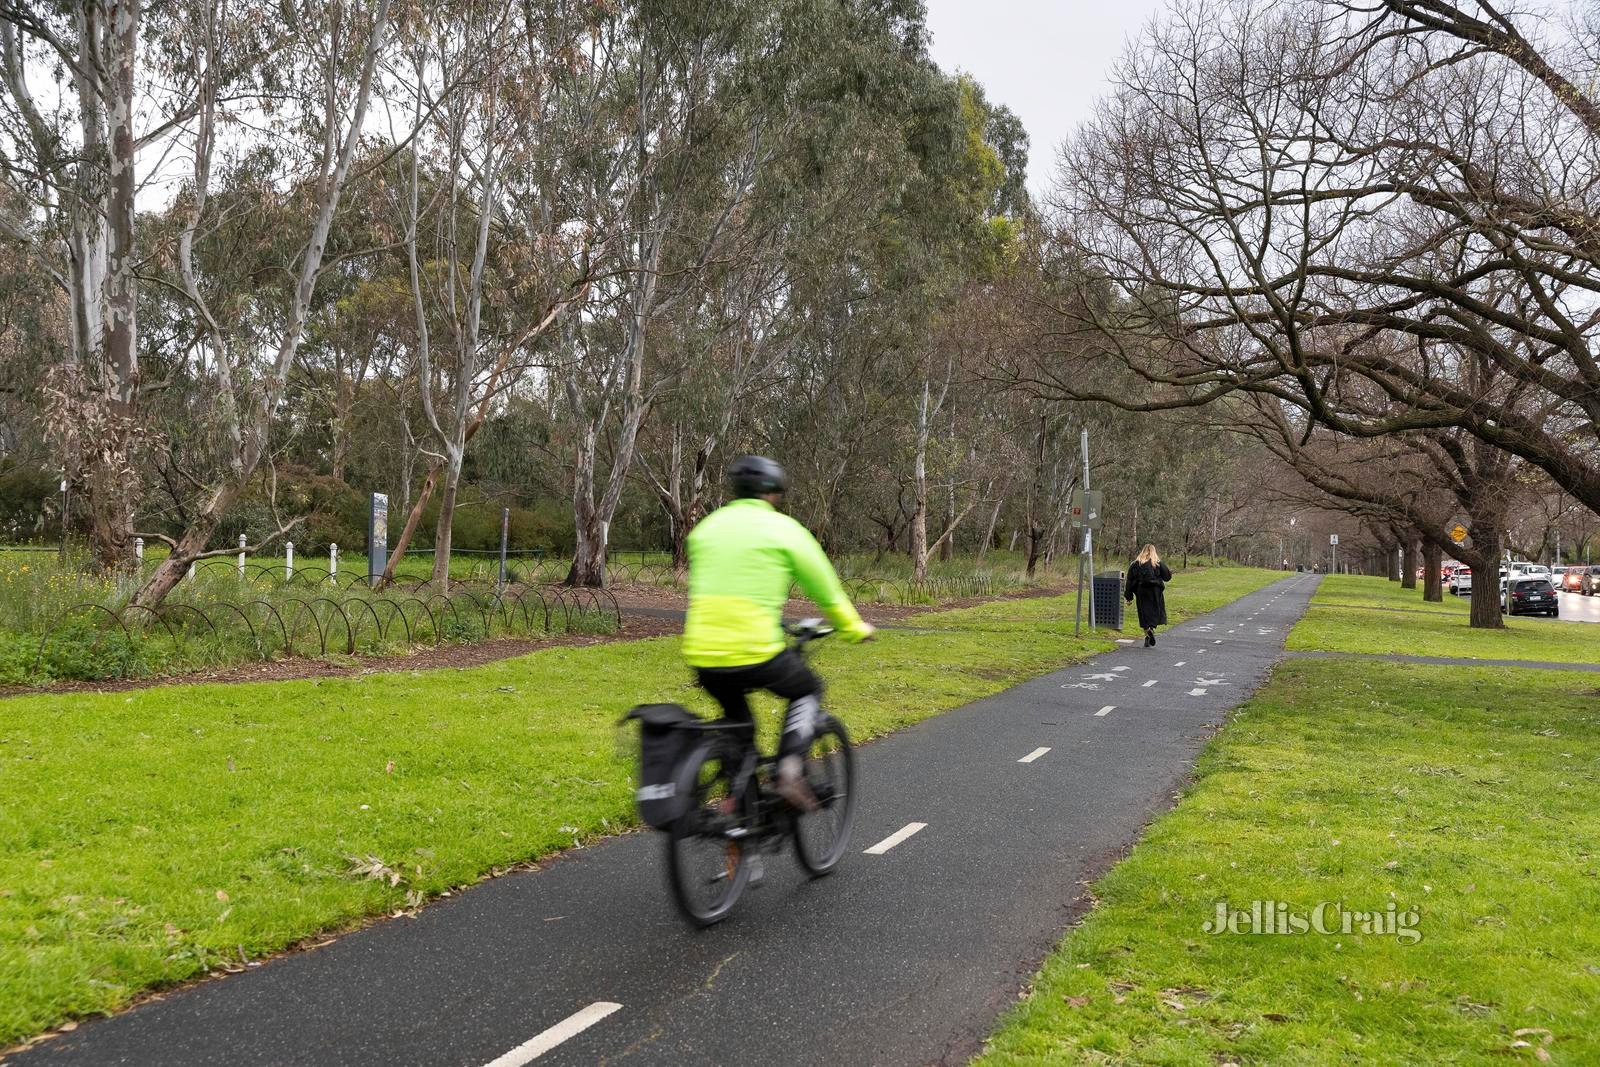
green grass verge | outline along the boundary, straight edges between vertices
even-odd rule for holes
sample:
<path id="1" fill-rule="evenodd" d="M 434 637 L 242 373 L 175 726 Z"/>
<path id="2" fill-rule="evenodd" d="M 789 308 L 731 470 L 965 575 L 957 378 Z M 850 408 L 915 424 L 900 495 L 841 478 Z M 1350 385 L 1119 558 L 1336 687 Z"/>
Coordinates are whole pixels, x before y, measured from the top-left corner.
<path id="1" fill-rule="evenodd" d="M 1568 672 L 1292 660 L 1234 716 L 1201 758 L 1195 786 L 1093 890 L 1097 906 L 1048 961 L 1030 996 L 1003 1021 L 980 1062 L 986 1065 L 1112 1061 L 1167 1064 L 1274 1063 L 1409 1063 L 1600 1062 L 1600 819 L 1593 802 L 1600 784 L 1600 707 L 1593 675 Z M 1220 901 L 1241 910 L 1258 901 L 1282 901 L 1304 918 L 1322 901 L 1359 911 L 1415 910 L 1418 941 L 1357 931 L 1293 935 L 1207 933 Z"/>
<path id="2" fill-rule="evenodd" d="M 1293 628 L 1286 643 L 1289 649 L 1323 651 L 1583 663 L 1600 661 L 1600 626 L 1518 617 L 1506 617 L 1504 630 L 1472 630 L 1467 624 L 1468 604 L 1464 601 L 1444 605 L 1423 603 L 1420 591 L 1405 591 L 1381 578 L 1354 576 L 1328 576 L 1303 620 Z M 1386 610 L 1395 607 L 1412 607 L 1427 614 Z"/>
<path id="3" fill-rule="evenodd" d="M 633 703 L 673 699 L 709 711 L 680 665 L 676 638 L 585 648 L 554 649 L 480 668 L 269 684 L 161 687 L 129 693 L 13 698 L 0 710 L 0 1047 L 72 1017 L 114 1009 L 139 991 L 280 948 L 317 931 L 404 906 L 484 874 L 632 824 L 631 768 L 613 723 Z M 983 696 L 1111 645 L 1040 629 L 1009 634 L 886 632 L 876 646 L 819 648 L 818 667 L 830 682 L 830 702 L 860 737 L 873 736 Z"/>
<path id="4" fill-rule="evenodd" d="M 263 955 L 317 932 L 406 906 L 495 870 L 633 825 L 631 761 L 615 720 L 633 703 L 673 699 L 710 713 L 680 662 L 676 638 L 552 650 L 477 668 L 262 684 L 171 686 L 124 693 L 27 696 L 0 701 L 0 1047 L 73 1017 L 113 1010 L 141 991 Z M 1005 602 L 957 613 L 947 630 L 885 632 L 870 646 L 819 645 L 816 664 L 829 683 L 829 701 L 860 739 L 882 734 L 1113 646 L 1106 636 L 1071 637 L 1070 596 Z M 1272 576 L 1225 569 L 1195 574 L 1174 585 L 1174 600 L 1189 606 L 1219 603 Z M 774 744 L 779 707 L 764 703 L 765 746 Z"/>

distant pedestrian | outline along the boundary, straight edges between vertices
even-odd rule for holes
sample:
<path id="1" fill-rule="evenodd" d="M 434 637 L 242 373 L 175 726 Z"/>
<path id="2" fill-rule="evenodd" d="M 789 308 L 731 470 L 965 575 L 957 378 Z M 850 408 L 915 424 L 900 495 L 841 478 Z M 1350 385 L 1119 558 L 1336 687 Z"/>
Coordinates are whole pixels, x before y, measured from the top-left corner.
<path id="1" fill-rule="evenodd" d="M 1165 585 L 1173 577 L 1170 568 L 1162 561 L 1154 544 L 1145 544 L 1129 567 L 1126 577 L 1125 600 L 1137 602 L 1139 624 L 1145 633 L 1145 647 L 1155 646 L 1155 627 L 1168 624 L 1163 594 Z"/>

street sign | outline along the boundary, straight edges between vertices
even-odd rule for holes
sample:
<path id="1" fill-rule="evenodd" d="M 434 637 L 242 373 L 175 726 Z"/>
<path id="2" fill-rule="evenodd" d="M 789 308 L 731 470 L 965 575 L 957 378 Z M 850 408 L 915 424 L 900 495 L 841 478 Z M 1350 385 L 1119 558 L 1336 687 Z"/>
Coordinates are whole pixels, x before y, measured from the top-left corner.
<path id="1" fill-rule="evenodd" d="M 1073 493 L 1070 510 L 1071 525 L 1075 527 L 1086 527 L 1091 530 L 1099 530 L 1102 524 L 1103 492 L 1094 490 L 1078 490 Z"/>
<path id="2" fill-rule="evenodd" d="M 1336 547 L 1339 543 L 1339 534 L 1330 534 L 1329 539 L 1329 544 Z"/>
<path id="3" fill-rule="evenodd" d="M 1457 523 L 1449 532 L 1451 540 L 1458 545 L 1463 543 L 1468 535 L 1468 530 L 1464 525 Z"/>

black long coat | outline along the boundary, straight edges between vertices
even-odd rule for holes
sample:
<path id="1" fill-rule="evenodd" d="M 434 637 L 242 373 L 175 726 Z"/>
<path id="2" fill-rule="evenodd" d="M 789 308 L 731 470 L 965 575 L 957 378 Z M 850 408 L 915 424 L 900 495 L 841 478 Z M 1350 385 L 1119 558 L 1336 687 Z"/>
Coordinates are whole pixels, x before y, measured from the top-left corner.
<path id="1" fill-rule="evenodd" d="M 1164 600 L 1164 585 L 1173 578 L 1170 569 L 1164 562 L 1155 564 L 1137 561 L 1130 564 L 1126 575 L 1125 598 L 1131 601 L 1136 599 L 1140 628 L 1147 630 L 1168 623 Z"/>

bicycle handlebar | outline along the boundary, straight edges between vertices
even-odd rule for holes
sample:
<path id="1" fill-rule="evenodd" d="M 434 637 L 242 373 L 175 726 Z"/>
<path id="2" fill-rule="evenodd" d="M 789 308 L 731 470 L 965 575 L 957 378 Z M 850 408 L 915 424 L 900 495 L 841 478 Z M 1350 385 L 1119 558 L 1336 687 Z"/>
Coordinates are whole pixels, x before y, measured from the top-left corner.
<path id="1" fill-rule="evenodd" d="M 835 632 L 833 627 L 820 618 L 807 618 L 795 623 L 784 625 L 785 632 L 800 644 L 825 637 Z"/>

